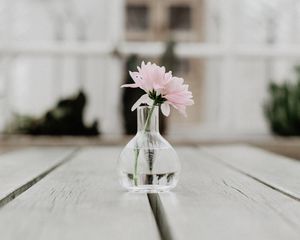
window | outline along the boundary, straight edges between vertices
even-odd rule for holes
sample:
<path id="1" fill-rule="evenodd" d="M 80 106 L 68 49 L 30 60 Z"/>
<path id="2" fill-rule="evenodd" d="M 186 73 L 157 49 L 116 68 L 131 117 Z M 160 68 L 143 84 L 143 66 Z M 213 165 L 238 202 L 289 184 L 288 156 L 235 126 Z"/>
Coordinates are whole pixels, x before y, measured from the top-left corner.
<path id="1" fill-rule="evenodd" d="M 128 5 L 126 9 L 127 19 L 126 26 L 128 30 L 135 30 L 140 31 L 147 30 L 149 26 L 149 10 L 147 6 L 145 5 Z"/>
<path id="2" fill-rule="evenodd" d="M 188 6 L 171 6 L 169 10 L 169 28 L 172 30 L 190 30 L 191 28 L 191 8 Z"/>

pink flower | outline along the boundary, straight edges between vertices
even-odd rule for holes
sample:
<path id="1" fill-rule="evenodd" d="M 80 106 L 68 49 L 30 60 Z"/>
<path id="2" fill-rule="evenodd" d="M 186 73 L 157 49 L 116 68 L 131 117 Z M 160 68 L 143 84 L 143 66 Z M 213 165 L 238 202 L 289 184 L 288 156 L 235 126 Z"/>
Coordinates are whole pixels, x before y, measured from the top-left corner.
<path id="1" fill-rule="evenodd" d="M 142 88 L 147 94 L 142 95 L 132 107 L 132 112 L 139 106 L 144 103 L 150 105 L 157 104 L 161 104 L 162 113 L 167 117 L 170 113 L 170 105 L 172 106 L 185 116 L 186 116 L 186 106 L 194 104 L 192 93 L 188 89 L 188 85 L 184 84 L 183 78 L 173 77 L 171 72 L 166 73 L 165 67 L 160 67 L 155 64 L 147 63 L 142 62 L 141 67 L 142 68 L 138 67 L 138 72 L 129 72 L 131 76 L 135 83 L 122 85 L 121 87 Z"/>
<path id="2" fill-rule="evenodd" d="M 138 68 L 138 72 L 133 72 L 129 71 L 129 73 L 135 83 L 122 85 L 121 87 L 127 87 L 136 88 L 138 87 L 142 89 L 146 92 L 148 93 L 150 91 L 155 90 L 159 90 L 165 86 L 170 80 L 172 76 L 171 72 L 166 73 L 165 67 L 160 67 L 155 64 L 150 63 L 149 61 L 146 65 L 143 61 L 140 67 L 136 67 Z"/>
<path id="3" fill-rule="evenodd" d="M 161 109 L 164 115 L 168 116 L 170 112 L 170 105 L 172 106 L 185 116 L 187 116 L 186 113 L 186 106 L 189 106 L 194 104 L 192 93 L 188 90 L 188 85 L 186 84 L 182 84 L 184 83 L 184 79 L 183 78 L 173 77 L 172 80 L 167 83 L 163 89 L 161 93 L 163 98 L 167 100 L 161 105 Z"/>

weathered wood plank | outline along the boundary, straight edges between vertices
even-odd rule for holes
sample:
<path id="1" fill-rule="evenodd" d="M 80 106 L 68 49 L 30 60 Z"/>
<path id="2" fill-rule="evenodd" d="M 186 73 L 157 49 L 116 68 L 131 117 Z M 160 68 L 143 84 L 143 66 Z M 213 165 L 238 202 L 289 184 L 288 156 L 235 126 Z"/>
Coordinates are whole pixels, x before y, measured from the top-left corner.
<path id="1" fill-rule="evenodd" d="M 118 148 L 91 148 L 81 150 L 73 159 L 51 173 L 24 193 L 5 206 L 0 211 L 0 229 L 1 239 L 13 239 L 32 240 L 36 239 L 49 240 L 58 239 L 62 240 L 91 239 L 128 239 L 132 240 L 137 239 L 159 239 L 159 233 L 146 195 L 128 193 L 122 190 L 117 181 L 116 170 L 116 162 L 120 149 Z"/>
<path id="2" fill-rule="evenodd" d="M 19 150 L 23 149 L 21 147 L 9 146 L 4 146 L 0 145 L 0 154 L 2 154 L 13 151 Z"/>
<path id="3" fill-rule="evenodd" d="M 0 155 L 0 206 L 2 206 L 13 198 L 27 189 L 39 180 L 44 176 L 63 162 L 74 152 L 74 148 L 33 148 L 18 150 L 12 152 L 8 152 Z"/>
<path id="4" fill-rule="evenodd" d="M 274 240 L 299 239 L 300 233 L 300 204 L 299 202 L 268 187 L 241 173 L 220 163 L 201 150 L 187 148 L 185 149 L 178 149 L 182 164 L 182 173 L 181 180 L 174 192 L 168 193 L 161 193 L 157 199 L 152 199 L 153 205 L 156 205 L 156 213 L 159 217 L 159 224 L 166 239 L 196 239 L 251 240 L 255 239 L 258 240 Z"/>
<path id="5" fill-rule="evenodd" d="M 237 169 L 278 190 L 300 200 L 300 162 L 286 157 L 268 152 L 261 149 L 243 145 L 228 145 L 230 146 L 209 147 L 204 150 L 219 160 Z"/>

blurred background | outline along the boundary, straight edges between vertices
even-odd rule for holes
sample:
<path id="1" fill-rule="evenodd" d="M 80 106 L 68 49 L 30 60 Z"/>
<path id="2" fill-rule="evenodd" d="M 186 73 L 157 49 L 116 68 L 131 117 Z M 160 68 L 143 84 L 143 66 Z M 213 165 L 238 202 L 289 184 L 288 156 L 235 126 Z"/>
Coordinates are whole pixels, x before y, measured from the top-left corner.
<path id="1" fill-rule="evenodd" d="M 80 136 L 81 142 L 116 142 L 123 141 L 126 134 L 134 134 L 136 126 L 136 114 L 130 112 L 131 105 L 141 95 L 140 91 L 119 89 L 121 84 L 131 81 L 128 75 L 128 70 L 134 71 L 142 60 L 164 65 L 176 75 L 186 79 L 194 95 L 195 105 L 188 108 L 188 118 L 181 117 L 176 111 L 172 111 L 171 116 L 167 119 L 162 120 L 163 131 L 172 142 L 191 144 L 227 142 L 248 142 L 287 154 L 297 155 L 300 148 L 299 140 L 296 136 L 300 135 L 300 67 L 300 23 L 300 1 L 294 0 L 109 0 L 0 0 L 0 129 L 2 142 L 19 143 L 23 141 L 39 143 L 56 142 L 59 136 L 71 136 L 62 141 L 80 141 L 73 136 Z M 55 135 L 55 139 L 48 137 L 36 137 Z"/>

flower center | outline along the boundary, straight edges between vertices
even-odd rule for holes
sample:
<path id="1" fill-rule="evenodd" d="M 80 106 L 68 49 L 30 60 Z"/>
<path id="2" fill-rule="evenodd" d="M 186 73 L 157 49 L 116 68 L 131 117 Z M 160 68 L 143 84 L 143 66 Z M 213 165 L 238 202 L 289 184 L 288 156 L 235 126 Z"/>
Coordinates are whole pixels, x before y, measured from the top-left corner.
<path id="1" fill-rule="evenodd" d="M 160 94 L 159 94 L 154 90 L 150 91 L 149 91 L 148 95 L 150 99 L 154 100 L 155 105 L 156 104 L 160 104 L 164 103 L 167 99 L 165 98 Z"/>

